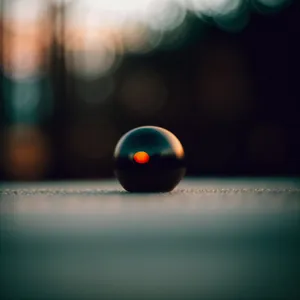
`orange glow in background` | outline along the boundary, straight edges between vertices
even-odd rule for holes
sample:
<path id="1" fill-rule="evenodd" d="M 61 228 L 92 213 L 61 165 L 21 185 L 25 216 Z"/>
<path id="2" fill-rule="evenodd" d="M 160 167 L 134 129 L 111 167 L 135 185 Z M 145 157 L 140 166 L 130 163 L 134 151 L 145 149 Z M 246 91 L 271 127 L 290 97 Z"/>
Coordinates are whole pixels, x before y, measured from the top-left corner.
<path id="1" fill-rule="evenodd" d="M 140 164 L 145 164 L 149 162 L 150 158 L 150 157 L 146 152 L 142 151 L 135 153 L 135 155 L 133 157 L 136 162 Z"/>

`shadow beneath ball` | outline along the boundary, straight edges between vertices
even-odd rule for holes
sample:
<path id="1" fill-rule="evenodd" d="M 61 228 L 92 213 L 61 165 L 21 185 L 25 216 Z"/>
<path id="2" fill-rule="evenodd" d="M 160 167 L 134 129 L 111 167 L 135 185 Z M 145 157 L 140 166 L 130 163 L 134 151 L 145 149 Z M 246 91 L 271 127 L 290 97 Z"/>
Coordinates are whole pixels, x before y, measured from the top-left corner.
<path id="1" fill-rule="evenodd" d="M 185 168 L 177 168 L 179 169 L 167 170 L 159 170 L 159 172 L 154 171 L 150 172 L 149 171 L 144 173 L 132 171 L 124 170 L 116 170 L 115 174 L 123 188 L 131 194 L 150 194 L 165 193 L 170 192 L 177 186 L 184 176 L 186 171 Z"/>

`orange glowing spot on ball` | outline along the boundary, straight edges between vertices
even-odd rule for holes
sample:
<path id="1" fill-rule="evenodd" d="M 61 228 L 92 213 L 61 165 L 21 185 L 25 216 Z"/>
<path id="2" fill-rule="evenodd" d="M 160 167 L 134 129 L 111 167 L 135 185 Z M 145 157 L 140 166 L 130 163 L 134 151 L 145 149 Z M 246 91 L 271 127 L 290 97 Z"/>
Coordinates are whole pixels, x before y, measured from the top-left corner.
<path id="1" fill-rule="evenodd" d="M 142 151 L 135 153 L 133 157 L 135 161 L 136 162 L 140 164 L 145 164 L 149 162 L 150 158 L 150 157 L 146 152 Z"/>

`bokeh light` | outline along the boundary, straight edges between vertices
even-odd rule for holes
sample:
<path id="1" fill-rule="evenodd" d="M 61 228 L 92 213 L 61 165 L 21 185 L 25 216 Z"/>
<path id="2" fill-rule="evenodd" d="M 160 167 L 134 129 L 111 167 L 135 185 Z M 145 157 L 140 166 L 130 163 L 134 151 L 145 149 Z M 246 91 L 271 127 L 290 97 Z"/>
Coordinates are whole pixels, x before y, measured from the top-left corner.
<path id="1" fill-rule="evenodd" d="M 115 61 L 115 55 L 112 50 L 107 48 L 104 46 L 100 46 L 96 49 L 87 51 L 81 50 L 76 51 L 72 51 L 68 53 L 67 60 L 69 69 L 74 75 L 88 79 L 93 79 L 101 76 L 107 73 L 112 68 Z"/>
<path id="2" fill-rule="evenodd" d="M 45 48 L 49 43 L 50 31 L 56 32 L 57 39 L 63 46 L 67 52 L 67 61 L 68 71 L 79 77 L 93 79 L 104 75 L 118 67 L 121 57 L 127 53 L 147 53 L 161 47 L 172 49 L 172 42 L 175 46 L 181 44 L 187 34 L 185 30 L 185 20 L 188 12 L 192 12 L 205 22 L 207 17 L 212 18 L 213 24 L 223 30 L 234 32 L 243 30 L 248 23 L 252 4 L 258 11 L 265 12 L 276 10 L 291 2 L 290 0 L 255 0 L 251 1 L 235 0 L 112 0 L 108 1 L 102 0 L 97 1 L 89 0 L 59 1 L 15 0 L 6 2 L 5 17 L 6 23 L 16 26 L 22 30 L 21 36 L 14 28 L 14 33 L 5 36 L 5 70 L 12 76 L 26 76 L 33 73 L 40 67 Z M 49 6 L 56 7 L 56 17 L 53 25 L 49 23 Z M 48 23 L 44 22 L 48 17 Z"/>
<path id="3" fill-rule="evenodd" d="M 201 18 L 209 17 L 213 18 L 214 24 L 224 30 L 236 32 L 244 29 L 249 20 L 250 9 L 250 2 L 239 0 L 116 0 L 107 1 L 77 0 L 75 1 L 48 1 L 54 5 L 60 5 L 65 4 L 67 9 L 63 12 L 65 21 L 57 17 L 57 24 L 64 26 L 65 36 L 61 37 L 61 30 L 56 28 L 57 39 L 63 43 L 68 55 L 68 69 L 78 77 L 91 78 L 101 77 L 112 70 L 116 69 L 115 60 L 128 52 L 139 53 L 146 53 L 160 47 L 173 49 L 171 44 L 180 45 L 180 40 L 184 40 L 185 34 L 185 17 L 189 10 Z M 35 0 L 19 0 L 10 5 L 5 17 L 29 23 L 41 18 L 45 15 L 47 5 L 43 2 Z M 256 0 L 251 2 L 254 7 L 260 6 L 279 9 L 291 0 Z M 31 60 L 38 60 L 41 55 L 40 48 L 36 46 L 30 53 Z M 38 39 L 34 38 L 35 43 L 30 43 L 27 37 L 27 44 L 32 48 Z M 26 69 L 32 68 L 28 59 Z M 15 62 L 21 68 L 21 63 Z M 8 68 L 16 68 L 14 65 Z M 42 35 L 40 40 L 46 36 Z"/>
<path id="4" fill-rule="evenodd" d="M 51 42 L 51 36 L 50 17 L 47 10 L 49 7 L 40 1 L 29 0 L 25 1 L 15 0 L 17 1 L 12 1 L 6 2 L 5 9 L 3 27 L 3 64 L 2 68 L 7 76 L 17 80 L 27 79 L 26 78 L 39 76 L 46 66 L 47 52 Z M 27 9 L 29 5 L 31 9 Z"/>
<path id="5" fill-rule="evenodd" d="M 259 2 L 267 6 L 273 7 L 280 6 L 286 3 L 287 2 L 289 1 L 286 0 L 259 0 Z"/>
<path id="6" fill-rule="evenodd" d="M 237 10 L 233 11 L 230 13 L 222 15 L 218 15 L 214 17 L 214 21 L 215 23 L 220 29 L 231 32 L 239 32 L 243 30 L 248 24 L 250 20 L 250 12 L 247 6 L 247 2 L 242 2 L 242 3 Z"/>
<path id="7" fill-rule="evenodd" d="M 171 0 L 155 0 L 157 1 L 152 1 L 150 6 L 146 7 L 146 14 L 145 18 L 150 27 L 156 30 L 160 30 L 165 31 L 172 30 L 176 28 L 182 24 L 185 18 L 186 11 L 184 7 Z"/>
<path id="8" fill-rule="evenodd" d="M 201 14 L 209 16 L 224 15 L 235 13 L 241 5 L 241 4 L 243 0 L 195 0 L 191 0 L 193 10 Z"/>
<path id="9" fill-rule="evenodd" d="M 279 108 L 268 102 L 263 92 L 278 90 L 282 98 L 289 99 L 288 93 L 284 93 L 288 68 L 286 46 L 282 20 L 289 14 L 275 14 L 291 4 L 292 0 L 92 0 L 1 0 L 1 24 L 0 29 L 1 49 L 2 93 L 0 105 L 0 139 L 4 136 L 5 145 L 0 150 L 1 169 L 11 178 L 27 179 L 44 178 L 52 147 L 47 137 L 48 132 L 61 156 L 57 159 L 65 162 L 70 173 L 79 175 L 92 169 L 95 175 L 103 171 L 99 166 L 106 164 L 121 131 L 146 123 L 173 128 L 179 131 L 190 149 L 189 158 L 194 154 L 195 170 L 227 168 L 227 162 L 234 159 L 239 124 L 244 124 L 249 131 L 244 135 L 245 155 L 255 163 L 277 166 L 285 162 L 287 142 L 283 137 L 291 133 L 275 128 Z M 257 125 L 267 114 L 274 122 L 271 127 Z M 195 136 L 205 143 L 198 153 L 192 146 Z M 267 75 L 275 69 L 282 81 L 273 87 L 276 75 L 270 79 Z M 297 22 L 294 18 L 285 30 L 291 27 L 293 36 Z M 274 159 L 267 157 L 274 146 L 279 149 L 274 155 Z M 297 119 L 296 110 L 290 109 L 291 119 Z M 263 18 L 260 14 L 273 13 L 272 18 Z M 269 144 L 263 140 L 266 135 L 270 136 Z M 272 106 L 273 115 L 264 106 Z M 273 21 L 278 27 L 268 27 Z M 283 41 L 281 45 L 277 44 L 277 39 Z M 277 53 L 282 46 L 282 55 Z M 263 39 L 270 40 L 270 46 Z M 220 140 L 224 145 L 218 147 Z M 291 52 L 298 50 L 291 47 Z"/>
<path id="10" fill-rule="evenodd" d="M 37 20 L 42 20 L 45 15 L 47 12 L 47 6 L 43 1 L 37 0 L 17 0 L 9 1 L 11 0 L 7 0 L 3 3 L 5 3 L 5 18 L 9 19 L 10 21 L 15 20 L 25 22 L 33 22 Z"/>
<path id="11" fill-rule="evenodd" d="M 25 126 L 23 123 L 8 129 L 5 135 L 4 152 L 4 168 L 9 177 L 18 180 L 38 180 L 43 178 L 48 169 L 51 159 L 51 149 L 48 138 L 37 128 L 33 126 Z"/>
<path id="12" fill-rule="evenodd" d="M 122 32 L 124 49 L 129 53 L 145 54 L 150 52 L 156 48 L 162 40 L 163 36 L 162 31 L 152 30 L 143 23 L 134 23 L 130 24 L 126 23 Z"/>
<path id="13" fill-rule="evenodd" d="M 263 13 L 275 13 L 279 11 L 284 7 L 290 5 L 292 2 L 292 0 L 253 0 L 252 3 L 253 6 L 258 12 Z"/>

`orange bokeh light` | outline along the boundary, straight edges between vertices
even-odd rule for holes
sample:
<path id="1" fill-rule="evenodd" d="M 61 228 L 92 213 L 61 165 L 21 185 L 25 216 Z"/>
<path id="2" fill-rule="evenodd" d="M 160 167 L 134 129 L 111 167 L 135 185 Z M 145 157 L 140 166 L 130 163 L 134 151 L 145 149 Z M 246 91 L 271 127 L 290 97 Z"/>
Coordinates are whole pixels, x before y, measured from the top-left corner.
<path id="1" fill-rule="evenodd" d="M 135 155 L 133 157 L 136 162 L 140 164 L 145 164 L 149 162 L 150 158 L 150 157 L 146 152 L 142 151 L 135 153 Z"/>

